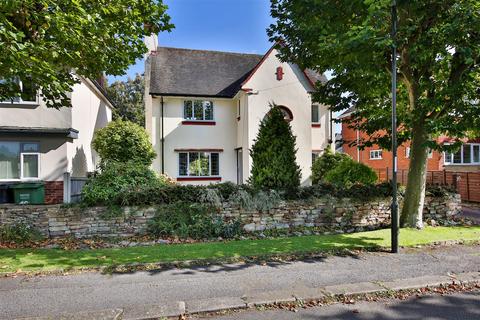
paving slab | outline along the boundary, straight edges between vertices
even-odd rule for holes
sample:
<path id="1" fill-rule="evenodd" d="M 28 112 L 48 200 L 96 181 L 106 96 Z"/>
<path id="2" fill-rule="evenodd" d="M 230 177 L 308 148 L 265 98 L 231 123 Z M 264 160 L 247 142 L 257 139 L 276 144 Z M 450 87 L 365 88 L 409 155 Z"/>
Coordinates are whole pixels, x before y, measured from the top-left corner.
<path id="1" fill-rule="evenodd" d="M 350 283 L 331 286 L 326 286 L 324 290 L 327 294 L 332 295 L 337 295 L 346 294 L 350 295 L 355 294 L 360 294 L 386 291 L 386 289 L 378 284 L 371 282 L 361 282 L 357 283 Z"/>
<path id="2" fill-rule="evenodd" d="M 222 298 L 206 299 L 201 299 L 189 301 L 186 304 L 186 311 L 189 313 L 212 312 L 228 309 L 233 309 L 246 308 L 247 306 L 246 302 L 242 298 L 238 297 L 220 297 Z"/>
<path id="3" fill-rule="evenodd" d="M 38 317 L 16 318 L 19 320 L 89 320 L 93 319 L 98 320 L 115 320 L 122 319 L 123 311 L 122 309 L 110 309 L 108 310 L 90 311 L 84 312 L 80 312 L 73 314 L 62 314 L 47 316 Z"/>
<path id="4" fill-rule="evenodd" d="M 452 282 L 452 279 L 448 276 L 434 275 L 436 276 L 428 276 L 416 277 L 405 279 L 400 279 L 392 281 L 385 282 L 381 282 L 381 285 L 391 290 L 395 290 L 416 289 L 421 288 L 429 286 L 438 286 L 438 285 Z"/>
<path id="5" fill-rule="evenodd" d="M 163 317 L 171 317 L 180 315 L 185 314 L 186 311 L 185 302 L 181 301 L 177 301 L 173 302 L 165 302 L 158 305 L 141 305 L 133 307 L 125 308 L 122 316 L 122 320 L 134 320 L 153 319 L 157 319 Z"/>

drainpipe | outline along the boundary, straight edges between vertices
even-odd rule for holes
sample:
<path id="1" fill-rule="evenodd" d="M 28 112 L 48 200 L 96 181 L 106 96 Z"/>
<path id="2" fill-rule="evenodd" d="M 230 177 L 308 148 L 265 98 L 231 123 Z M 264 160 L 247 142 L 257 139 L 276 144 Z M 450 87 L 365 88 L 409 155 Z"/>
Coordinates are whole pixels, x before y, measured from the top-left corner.
<path id="1" fill-rule="evenodd" d="M 359 145 L 358 147 L 359 143 L 359 139 L 360 139 L 359 135 L 359 131 L 358 129 L 356 130 L 357 138 L 357 162 L 360 162 L 360 154 Z"/>
<path id="2" fill-rule="evenodd" d="M 333 135 L 333 127 L 334 123 L 333 114 L 332 110 L 330 110 L 330 125 L 329 127 L 330 131 L 329 136 L 330 134 L 330 139 L 329 139 L 331 144 L 330 148 L 331 148 L 334 154 L 336 152 L 336 148 L 335 139 Z"/>
<path id="3" fill-rule="evenodd" d="M 164 166 L 165 168 L 164 161 L 165 160 L 164 153 L 164 110 L 164 99 L 162 95 L 161 98 L 161 173 L 164 174 L 165 172 Z"/>

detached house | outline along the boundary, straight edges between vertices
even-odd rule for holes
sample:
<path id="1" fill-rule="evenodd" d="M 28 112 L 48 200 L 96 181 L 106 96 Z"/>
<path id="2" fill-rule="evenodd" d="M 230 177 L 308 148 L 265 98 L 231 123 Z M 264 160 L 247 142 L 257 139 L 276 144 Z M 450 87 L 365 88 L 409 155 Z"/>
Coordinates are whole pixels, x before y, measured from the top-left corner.
<path id="1" fill-rule="evenodd" d="M 95 130 L 106 126 L 111 119 L 111 111 L 112 105 L 107 98 L 102 88 L 96 81 L 80 78 L 80 83 L 76 84 L 69 95 L 71 99 L 71 107 L 65 107 L 58 110 L 53 108 L 47 108 L 34 86 L 24 83 L 19 83 L 23 93 L 20 98 L 14 100 L 0 102 L 0 202 L 10 202 L 14 200 L 11 195 L 7 196 L 7 189 L 13 188 L 20 183 L 42 183 L 44 190 L 45 203 L 50 204 L 68 202 L 70 198 L 70 177 L 86 177 L 87 173 L 94 170 L 98 160 L 91 143 Z"/>
<path id="2" fill-rule="evenodd" d="M 330 145 L 330 112 L 326 106 L 313 104 L 310 95 L 315 82 L 322 81 L 324 77 L 308 70 L 302 70 L 296 65 L 282 62 L 276 57 L 277 51 L 273 48 L 263 55 L 159 47 L 155 45 L 146 59 L 145 88 L 146 127 L 158 156 L 153 165 L 155 171 L 166 174 L 181 182 L 198 183 L 224 182 L 245 183 L 248 179 L 252 163 L 249 152 L 257 135 L 260 122 L 269 111 L 272 103 L 280 106 L 296 137 L 297 161 L 302 173 L 302 185 L 310 182 L 312 159 Z"/>

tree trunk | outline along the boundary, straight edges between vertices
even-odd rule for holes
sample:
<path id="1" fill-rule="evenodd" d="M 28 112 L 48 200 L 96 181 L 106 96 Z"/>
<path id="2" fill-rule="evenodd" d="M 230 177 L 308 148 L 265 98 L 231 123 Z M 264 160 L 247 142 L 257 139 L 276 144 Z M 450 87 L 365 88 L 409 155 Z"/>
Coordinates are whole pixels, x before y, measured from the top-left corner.
<path id="1" fill-rule="evenodd" d="M 425 196 L 428 150 L 424 144 L 428 141 L 428 136 L 425 131 L 423 118 L 418 120 L 414 125 L 412 129 L 412 137 L 410 149 L 410 163 L 409 167 L 407 187 L 400 219 L 400 225 L 403 227 L 423 228 L 423 212 Z"/>

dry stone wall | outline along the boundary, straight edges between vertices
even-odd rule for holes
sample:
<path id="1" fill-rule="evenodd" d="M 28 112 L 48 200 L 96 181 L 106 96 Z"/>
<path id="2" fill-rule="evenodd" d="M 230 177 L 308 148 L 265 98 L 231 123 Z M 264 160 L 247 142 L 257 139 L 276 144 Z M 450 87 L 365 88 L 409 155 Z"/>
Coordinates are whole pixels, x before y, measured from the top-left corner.
<path id="1" fill-rule="evenodd" d="M 275 207 L 267 211 L 245 210 L 236 205 L 224 203 L 218 214 L 226 221 L 233 220 L 240 220 L 245 232 L 259 232 L 269 229 L 287 229 L 311 227 L 323 227 L 339 232 L 350 232 L 374 229 L 386 226 L 390 223 L 390 199 L 379 199 L 366 202 L 361 202 L 350 199 L 326 198 L 304 201 L 284 201 Z M 25 206 L 9 205 L 0 205 L 0 225 L 22 223 L 32 226 L 41 232 L 44 236 L 51 237 L 73 236 L 78 238 L 99 237 L 126 237 L 145 234 L 148 221 L 154 216 L 157 209 L 153 207 L 124 207 L 116 211 L 103 207 L 82 208 L 78 207 L 64 207 L 60 205 Z M 460 196 L 456 194 L 449 194 L 439 197 L 426 197 L 424 212 L 424 219 L 438 221 L 451 219 L 460 212 L 461 208 Z"/>

